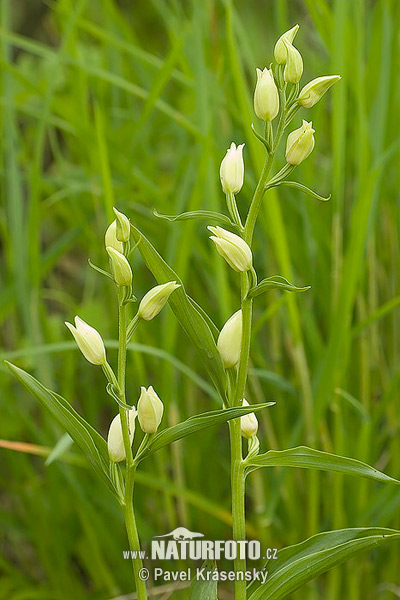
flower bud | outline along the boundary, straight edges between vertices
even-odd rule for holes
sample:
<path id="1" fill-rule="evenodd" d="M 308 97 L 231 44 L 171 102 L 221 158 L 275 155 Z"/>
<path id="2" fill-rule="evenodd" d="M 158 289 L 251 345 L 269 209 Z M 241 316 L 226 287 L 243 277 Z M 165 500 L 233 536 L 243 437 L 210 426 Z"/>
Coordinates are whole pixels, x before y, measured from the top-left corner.
<path id="1" fill-rule="evenodd" d="M 64 323 L 72 333 L 79 348 L 86 359 L 91 363 L 95 365 L 103 365 L 106 361 L 106 354 L 104 344 L 100 334 L 99 334 L 97 330 L 90 326 L 76 315 L 75 318 L 75 326 L 68 322 Z"/>
<path id="2" fill-rule="evenodd" d="M 140 303 L 138 313 L 139 317 L 147 321 L 152 319 L 159 314 L 159 313 L 165 305 L 173 291 L 180 287 L 180 284 L 176 284 L 176 281 L 172 281 L 161 285 L 157 285 L 145 294 Z"/>
<path id="3" fill-rule="evenodd" d="M 114 279 L 118 286 L 130 286 L 132 282 L 132 271 L 129 263 L 125 256 L 120 252 L 111 247 L 106 247 L 106 250 L 110 257 L 111 267 Z"/>
<path id="4" fill-rule="evenodd" d="M 138 403 L 138 419 L 143 433 L 152 434 L 156 432 L 161 422 L 163 414 L 164 406 L 162 402 L 154 390 L 152 386 L 147 387 L 147 391 L 145 387 L 141 387 L 141 394 Z"/>
<path id="5" fill-rule="evenodd" d="M 218 252 L 228 263 L 235 271 L 240 272 L 249 270 L 252 266 L 252 253 L 250 248 L 246 242 L 239 236 L 218 226 L 214 227 L 209 226 L 208 228 L 214 235 L 209 237 L 214 243 Z"/>
<path id="6" fill-rule="evenodd" d="M 119 242 L 125 242 L 129 241 L 130 237 L 130 222 L 127 216 L 120 212 L 113 206 L 113 210 L 116 216 L 116 237 Z"/>
<path id="7" fill-rule="evenodd" d="M 225 368 L 230 368 L 235 367 L 238 363 L 240 358 L 242 338 L 242 311 L 240 309 L 230 317 L 223 327 L 219 335 L 217 343 L 217 347 Z"/>
<path id="8" fill-rule="evenodd" d="M 277 41 L 274 49 L 274 53 L 275 59 L 278 64 L 285 64 L 287 59 L 287 50 L 285 45 L 285 41 L 292 44 L 295 36 L 299 28 L 299 24 L 297 24 L 289 30 L 284 33 Z"/>
<path id="9" fill-rule="evenodd" d="M 243 186 L 244 174 L 243 148 L 245 144 L 241 144 L 236 147 L 236 145 L 233 141 L 221 163 L 220 170 L 220 177 L 222 186 L 224 193 L 231 193 L 235 194 L 239 192 Z"/>
<path id="10" fill-rule="evenodd" d="M 285 45 L 287 49 L 287 60 L 285 65 L 284 74 L 284 78 L 285 82 L 296 84 L 300 81 L 303 71 L 303 61 L 300 52 L 291 44 L 285 41 Z"/>
<path id="11" fill-rule="evenodd" d="M 126 456 L 123 438 L 120 413 L 112 420 L 109 430 L 107 440 L 109 457 L 112 462 L 119 462 L 126 459 Z M 132 445 L 135 428 L 135 420 L 137 413 L 135 409 L 127 411 L 128 417 L 128 428 L 130 444 Z"/>
<path id="12" fill-rule="evenodd" d="M 258 428 L 258 421 L 254 413 L 250 413 L 240 417 L 241 433 L 243 437 L 249 439 L 257 434 Z M 249 406 L 249 404 L 244 398 L 243 401 L 242 406 Z"/>
<path id="13" fill-rule="evenodd" d="M 306 108 L 310 108 L 314 106 L 328 90 L 332 85 L 341 79 L 341 76 L 337 75 L 333 76 L 327 76 L 319 77 L 313 80 L 304 86 L 301 91 L 298 98 L 298 103 L 302 106 Z"/>
<path id="14" fill-rule="evenodd" d="M 254 96 L 254 110 L 257 117 L 265 121 L 272 121 L 277 115 L 279 111 L 279 96 L 277 87 L 274 80 L 273 74 L 271 69 L 264 68 L 261 72 L 257 67 L 256 71 L 257 75 L 257 81 Z"/>
<path id="15" fill-rule="evenodd" d="M 298 165 L 307 158 L 314 148 L 315 143 L 313 135 L 315 131 L 312 127 L 312 122 L 303 121 L 301 128 L 295 130 L 288 135 L 286 147 L 286 161 L 292 165 Z"/>
<path id="16" fill-rule="evenodd" d="M 105 246 L 113 248 L 119 252 L 123 254 L 123 243 L 117 239 L 117 222 L 115 219 L 109 226 L 106 231 L 105 236 Z"/>

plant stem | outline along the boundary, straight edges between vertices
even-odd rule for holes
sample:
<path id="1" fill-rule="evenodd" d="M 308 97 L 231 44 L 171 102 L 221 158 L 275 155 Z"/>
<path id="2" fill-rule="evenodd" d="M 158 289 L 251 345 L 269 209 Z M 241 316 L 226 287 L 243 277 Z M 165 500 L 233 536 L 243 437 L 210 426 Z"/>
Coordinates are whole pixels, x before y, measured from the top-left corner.
<path id="1" fill-rule="evenodd" d="M 246 539 L 245 522 L 245 481 L 243 469 L 242 452 L 242 444 L 240 424 L 240 419 L 234 419 L 229 422 L 231 455 L 231 479 L 232 511 L 233 539 L 237 541 L 242 541 Z M 246 600 L 246 581 L 235 580 L 235 600 Z M 234 562 L 235 573 L 245 572 L 246 568 L 246 560 L 241 558 L 236 558 Z"/>

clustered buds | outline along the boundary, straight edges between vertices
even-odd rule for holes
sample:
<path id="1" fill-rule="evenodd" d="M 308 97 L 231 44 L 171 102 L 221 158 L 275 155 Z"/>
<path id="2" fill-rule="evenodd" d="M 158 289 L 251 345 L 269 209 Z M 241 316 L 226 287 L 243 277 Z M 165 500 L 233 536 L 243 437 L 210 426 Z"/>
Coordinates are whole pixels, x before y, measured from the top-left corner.
<path id="1" fill-rule="evenodd" d="M 243 437 L 249 439 L 256 435 L 258 431 L 258 421 L 254 413 L 249 413 L 239 418 L 240 419 L 241 433 Z M 241 406 L 249 406 L 249 403 L 244 398 Z"/>
<path id="2" fill-rule="evenodd" d="M 116 463 L 126 459 L 126 455 L 123 437 L 120 413 L 112 420 L 109 430 L 107 441 L 109 457 L 112 462 Z M 130 443 L 132 446 L 135 430 L 135 420 L 137 413 L 134 408 L 131 410 L 127 411 L 128 430 Z"/>
<path id="3" fill-rule="evenodd" d="M 265 121 L 272 121 L 277 115 L 279 111 L 279 96 L 277 87 L 275 83 L 273 74 L 271 69 L 264 68 L 263 70 L 256 68 L 257 80 L 254 96 L 254 110 L 257 117 Z"/>
<path id="4" fill-rule="evenodd" d="M 167 283 L 156 286 L 146 293 L 139 305 L 138 316 L 144 320 L 149 321 L 159 314 L 159 313 L 165 305 L 173 291 L 180 287 L 180 284 L 177 284 L 175 280 Z"/>
<path id="5" fill-rule="evenodd" d="M 141 388 L 141 394 L 138 403 L 138 418 L 142 431 L 147 434 L 152 434 L 156 432 L 161 422 L 163 414 L 164 407 L 162 402 L 151 385 L 146 389 L 143 385 Z"/>
<path id="6" fill-rule="evenodd" d="M 240 359 L 242 336 L 242 311 L 239 310 L 231 316 L 222 328 L 217 341 L 217 347 L 225 368 L 231 368 L 236 366 Z"/>
<path id="7" fill-rule="evenodd" d="M 312 151 L 315 145 L 314 136 L 315 131 L 312 127 L 312 122 L 303 121 L 302 126 L 299 128 L 293 131 L 288 135 L 286 149 L 286 159 L 289 164 L 294 165 L 298 165 L 306 159 Z"/>
<path id="8" fill-rule="evenodd" d="M 232 141 L 231 145 L 221 163 L 220 170 L 220 178 L 222 187 L 225 194 L 231 193 L 234 194 L 239 193 L 243 185 L 244 175 L 244 171 L 243 150 L 244 144 L 239 144 L 236 148 L 236 144 Z"/>
<path id="9" fill-rule="evenodd" d="M 310 108 L 314 106 L 328 90 L 334 84 L 342 78 L 338 75 L 329 76 L 319 77 L 313 80 L 304 86 L 300 92 L 298 99 L 298 103 L 305 108 Z"/>
<path id="10" fill-rule="evenodd" d="M 75 326 L 68 322 L 65 322 L 65 324 L 72 334 L 80 350 L 86 359 L 91 363 L 95 365 L 104 365 L 106 362 L 106 354 L 104 344 L 101 336 L 98 331 L 89 325 L 79 317 L 75 316 Z"/>
<path id="11" fill-rule="evenodd" d="M 297 32 L 299 28 L 299 24 L 297 24 L 289 30 L 284 33 L 278 40 L 275 45 L 274 52 L 275 61 L 279 64 L 285 64 L 287 59 L 287 50 L 285 42 L 291 45 Z"/>
<path id="12" fill-rule="evenodd" d="M 303 61 L 300 52 L 292 44 L 285 40 L 284 43 L 286 47 L 287 53 L 287 57 L 285 66 L 284 71 L 284 81 L 290 83 L 296 84 L 300 81 L 303 71 Z"/>
<path id="13" fill-rule="evenodd" d="M 208 229 L 215 235 L 209 237 L 214 243 L 218 252 L 236 272 L 243 272 L 252 269 L 252 253 L 248 244 L 239 236 L 218 226 L 213 227 L 209 225 Z"/>
<path id="14" fill-rule="evenodd" d="M 118 252 L 122 253 L 124 248 L 122 242 L 117 239 L 117 222 L 115 219 L 109 226 L 106 231 L 105 236 L 105 247 L 111 247 L 118 251 Z"/>
<path id="15" fill-rule="evenodd" d="M 130 237 L 130 222 L 127 216 L 120 212 L 114 207 L 113 210 L 116 216 L 116 237 L 118 241 L 123 242 L 128 242 Z"/>
<path id="16" fill-rule="evenodd" d="M 112 247 L 106 247 L 106 250 L 110 258 L 111 268 L 113 275 L 115 281 L 117 285 L 126 287 L 131 285 L 133 276 L 131 268 L 129 263 L 125 256 L 119 251 Z"/>

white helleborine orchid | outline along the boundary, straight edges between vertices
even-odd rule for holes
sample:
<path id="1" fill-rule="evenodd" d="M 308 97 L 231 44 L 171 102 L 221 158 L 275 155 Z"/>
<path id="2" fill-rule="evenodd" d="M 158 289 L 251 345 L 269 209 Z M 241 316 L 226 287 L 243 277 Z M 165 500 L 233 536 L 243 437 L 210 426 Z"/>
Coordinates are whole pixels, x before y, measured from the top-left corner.
<path id="1" fill-rule="evenodd" d="M 118 252 L 123 253 L 123 243 L 117 239 L 117 222 L 115 219 L 109 226 L 106 231 L 105 236 L 105 247 L 111 247 L 118 251 Z"/>
<path id="2" fill-rule="evenodd" d="M 138 312 L 138 316 L 144 320 L 149 321 L 158 315 L 167 302 L 170 296 L 181 285 L 176 283 L 176 281 L 172 281 L 167 283 L 156 286 L 147 292 L 140 302 Z"/>
<path id="3" fill-rule="evenodd" d="M 277 87 L 275 83 L 273 74 L 271 69 L 264 68 L 263 70 L 256 68 L 257 80 L 254 96 L 254 110 L 257 117 L 265 121 L 272 121 L 277 115 L 279 111 L 279 96 Z"/>
<path id="4" fill-rule="evenodd" d="M 243 437 L 249 439 L 257 434 L 258 428 L 258 421 L 254 413 L 248 413 L 240 418 L 241 432 Z M 244 398 L 243 401 L 242 406 L 249 406 L 249 404 Z"/>
<path id="5" fill-rule="evenodd" d="M 306 108 L 310 108 L 314 106 L 328 90 L 334 84 L 342 78 L 338 74 L 333 76 L 327 76 L 319 77 L 313 80 L 304 86 L 300 92 L 298 99 L 298 104 Z"/>
<path id="6" fill-rule="evenodd" d="M 94 365 L 102 365 L 106 363 L 106 352 L 102 338 L 98 331 L 89 325 L 79 317 L 75 315 L 75 326 L 68 322 L 64 322 L 74 337 L 79 349 L 87 360 Z"/>
<path id="7" fill-rule="evenodd" d="M 126 459 L 126 454 L 124 445 L 120 413 L 114 417 L 111 423 L 109 429 L 107 441 L 109 457 L 112 462 L 119 462 Z M 131 410 L 127 411 L 128 417 L 128 428 L 130 444 L 132 445 L 135 429 L 135 420 L 137 413 L 134 408 Z"/>
<path id="8" fill-rule="evenodd" d="M 110 257 L 111 267 L 114 279 L 116 283 L 120 286 L 127 286 L 131 285 L 132 281 L 132 271 L 129 263 L 125 256 L 120 252 L 116 250 L 112 247 L 106 247 L 106 250 Z"/>
<path id="9" fill-rule="evenodd" d="M 252 253 L 250 248 L 246 242 L 239 236 L 218 226 L 208 226 L 208 228 L 214 235 L 209 237 L 214 243 L 218 252 L 236 272 L 241 272 L 249 270 L 252 266 Z"/>
<path id="10" fill-rule="evenodd" d="M 292 44 L 285 41 L 285 45 L 287 50 L 287 58 L 284 70 L 284 81 L 290 83 L 297 84 L 300 80 L 303 73 L 303 62 L 302 57 L 299 51 Z"/>
<path id="11" fill-rule="evenodd" d="M 156 432 L 161 422 L 164 409 L 164 405 L 154 390 L 152 386 L 150 386 L 146 389 L 145 387 L 141 387 L 141 394 L 138 403 L 138 419 L 143 433 L 152 434 Z"/>
<path id="12" fill-rule="evenodd" d="M 242 336 L 242 311 L 240 309 L 230 317 L 223 327 L 219 335 L 217 343 L 217 347 L 225 368 L 231 368 L 236 366 L 240 359 Z"/>
<path id="13" fill-rule="evenodd" d="M 130 222 L 127 216 L 120 212 L 113 206 L 113 210 L 116 216 L 116 236 L 118 241 L 123 242 L 127 242 L 130 238 Z"/>
<path id="14" fill-rule="evenodd" d="M 221 163 L 220 170 L 220 177 L 222 188 L 225 194 L 231 193 L 236 194 L 242 189 L 244 178 L 244 171 L 243 150 L 244 144 L 239 144 L 236 148 L 236 144 L 232 141 L 231 145 Z"/>
<path id="15" fill-rule="evenodd" d="M 275 45 L 274 51 L 274 55 L 275 59 L 278 64 L 285 64 L 287 59 L 287 49 L 285 45 L 285 41 L 292 44 L 293 40 L 299 28 L 299 24 L 297 24 L 289 30 L 284 33 L 278 40 Z"/>
<path id="16" fill-rule="evenodd" d="M 289 164 L 294 165 L 298 165 L 306 159 L 312 151 L 315 145 L 314 134 L 315 131 L 312 127 L 312 122 L 308 122 L 304 120 L 301 127 L 293 131 L 288 135 L 286 149 L 286 159 Z"/>

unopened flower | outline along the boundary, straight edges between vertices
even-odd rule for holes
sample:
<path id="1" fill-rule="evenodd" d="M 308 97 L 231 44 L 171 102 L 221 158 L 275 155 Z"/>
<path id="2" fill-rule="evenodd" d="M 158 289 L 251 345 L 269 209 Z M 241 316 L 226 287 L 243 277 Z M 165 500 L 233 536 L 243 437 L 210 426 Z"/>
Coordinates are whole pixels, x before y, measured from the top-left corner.
<path id="1" fill-rule="evenodd" d="M 301 127 L 295 130 L 288 135 L 286 149 L 286 159 L 289 164 L 298 165 L 307 158 L 312 151 L 315 145 L 314 134 L 315 131 L 312 127 L 312 122 L 308 122 L 304 120 Z"/>
<path id="2" fill-rule="evenodd" d="M 285 45 L 285 41 L 292 44 L 295 36 L 299 28 L 299 24 L 297 24 L 289 30 L 284 33 L 278 40 L 275 45 L 274 51 L 274 55 L 275 59 L 278 64 L 282 64 L 286 63 L 287 55 L 287 49 Z"/>
<path id="3" fill-rule="evenodd" d="M 249 439 L 257 434 L 258 428 L 258 421 L 254 413 L 249 413 L 239 418 L 240 419 L 241 433 L 243 437 Z M 243 401 L 242 406 L 249 406 L 249 404 L 244 398 Z"/>
<path id="4" fill-rule="evenodd" d="M 75 326 L 68 322 L 65 322 L 65 324 L 71 332 L 74 337 L 77 344 L 82 353 L 89 362 L 95 365 L 103 365 L 106 361 L 106 354 L 104 344 L 101 336 L 98 331 L 89 325 L 79 317 L 75 316 Z"/>
<path id="5" fill-rule="evenodd" d="M 217 347 L 225 368 L 231 368 L 237 365 L 240 358 L 242 339 L 242 311 L 240 309 L 230 317 L 223 327 L 219 335 L 217 343 Z"/>
<path id="6" fill-rule="evenodd" d="M 164 307 L 173 291 L 180 287 L 180 284 L 177 284 L 175 280 L 167 283 L 156 286 L 146 293 L 142 299 L 139 306 L 138 315 L 141 318 L 148 321 L 157 316 L 162 309 Z"/>
<path id="7" fill-rule="evenodd" d="M 313 80 L 304 86 L 300 92 L 298 99 L 298 103 L 302 106 L 306 108 L 310 108 L 314 106 L 328 90 L 332 85 L 341 79 L 341 76 L 337 75 L 333 76 L 327 76 L 319 77 Z"/>
<path id="8" fill-rule="evenodd" d="M 119 462 L 126 459 L 126 455 L 123 437 L 120 413 L 115 416 L 110 425 L 107 441 L 109 457 L 112 462 Z M 135 429 L 135 420 L 137 413 L 135 409 L 127 411 L 128 419 L 128 429 L 130 444 L 132 445 Z"/>
<path id="9" fill-rule="evenodd" d="M 257 75 L 257 81 L 254 96 L 254 110 L 258 118 L 259 118 L 265 121 L 272 121 L 277 115 L 279 111 L 279 96 L 277 87 L 274 80 L 273 74 L 271 69 L 264 68 L 261 72 L 257 67 L 256 71 Z"/>
<path id="10" fill-rule="evenodd" d="M 303 61 L 300 52 L 292 44 L 285 41 L 285 45 L 287 50 L 287 58 L 284 71 L 284 78 L 285 82 L 296 84 L 300 81 L 303 71 Z"/>
<path id="11" fill-rule="evenodd" d="M 125 256 L 120 252 L 111 247 L 106 247 L 106 250 L 109 255 L 110 259 L 113 276 L 116 283 L 120 286 L 127 286 L 131 285 L 132 279 L 132 271 L 129 263 Z"/>
<path id="12" fill-rule="evenodd" d="M 239 144 L 236 148 L 236 144 L 232 141 L 231 145 L 221 163 L 220 170 L 220 177 L 222 186 L 224 193 L 231 193 L 235 194 L 239 192 L 243 186 L 244 174 L 243 148 L 245 144 Z"/>
<path id="13" fill-rule="evenodd" d="M 116 216 L 116 237 L 119 242 L 127 242 L 130 238 L 130 222 L 127 216 L 120 212 L 113 206 L 113 210 Z"/>
<path id="14" fill-rule="evenodd" d="M 218 226 L 214 227 L 210 226 L 208 228 L 214 235 L 209 237 L 214 243 L 218 252 L 228 263 L 235 271 L 240 272 L 249 270 L 252 266 L 252 253 L 250 248 L 246 242 L 239 236 Z"/>
<path id="15" fill-rule="evenodd" d="M 151 385 L 146 389 L 145 387 L 141 387 L 141 394 L 138 403 L 138 419 L 143 433 L 152 434 L 156 432 L 161 422 L 163 414 L 164 406 L 162 402 Z"/>
<path id="16" fill-rule="evenodd" d="M 118 251 L 118 252 L 123 253 L 123 243 L 117 239 L 117 222 L 115 219 L 109 226 L 106 231 L 105 236 L 105 247 L 111 247 Z"/>

